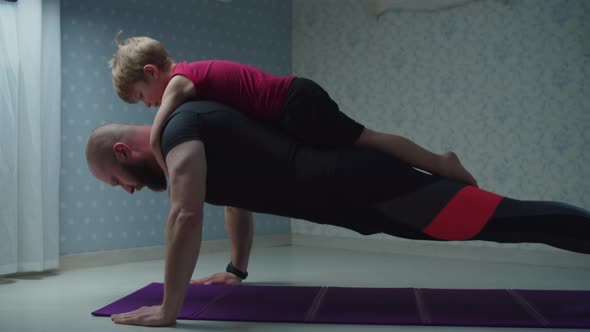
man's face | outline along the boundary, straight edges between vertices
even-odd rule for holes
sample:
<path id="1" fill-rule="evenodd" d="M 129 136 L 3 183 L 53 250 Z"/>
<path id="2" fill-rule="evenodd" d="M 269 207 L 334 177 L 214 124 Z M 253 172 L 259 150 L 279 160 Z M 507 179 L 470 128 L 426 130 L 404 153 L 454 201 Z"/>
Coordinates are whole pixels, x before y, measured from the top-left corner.
<path id="1" fill-rule="evenodd" d="M 167 187 L 167 182 L 164 172 L 154 163 L 147 160 L 126 160 L 116 165 L 104 166 L 98 169 L 93 172 L 97 178 L 113 186 L 121 186 L 123 189 L 132 194 L 137 190 L 141 190 L 145 186 L 154 191 L 164 191 Z"/>
<path id="2" fill-rule="evenodd" d="M 164 191 L 167 187 L 167 181 L 164 172 L 156 165 L 151 164 L 144 160 L 137 160 L 139 161 L 134 161 L 121 165 L 124 172 L 128 174 L 135 179 L 140 186 L 138 190 L 146 186 L 150 189 L 154 191 Z"/>

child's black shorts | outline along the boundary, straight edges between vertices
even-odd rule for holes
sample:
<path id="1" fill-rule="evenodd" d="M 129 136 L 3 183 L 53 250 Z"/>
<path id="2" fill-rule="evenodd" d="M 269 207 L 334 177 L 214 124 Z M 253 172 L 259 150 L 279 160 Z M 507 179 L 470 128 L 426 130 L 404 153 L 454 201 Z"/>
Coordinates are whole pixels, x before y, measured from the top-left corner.
<path id="1" fill-rule="evenodd" d="M 322 87 L 311 80 L 303 78 L 296 78 L 291 84 L 281 111 L 280 126 L 290 134 L 305 143 L 318 147 L 334 147 L 351 145 L 361 136 L 364 126 L 345 115 Z"/>

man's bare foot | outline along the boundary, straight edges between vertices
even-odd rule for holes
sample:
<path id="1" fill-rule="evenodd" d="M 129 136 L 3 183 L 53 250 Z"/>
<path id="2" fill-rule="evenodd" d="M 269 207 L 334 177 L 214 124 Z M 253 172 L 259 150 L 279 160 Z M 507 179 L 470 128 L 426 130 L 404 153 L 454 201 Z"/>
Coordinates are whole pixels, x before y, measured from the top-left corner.
<path id="1" fill-rule="evenodd" d="M 474 177 L 464 168 L 459 159 L 457 155 L 453 152 L 448 152 L 441 155 L 441 172 L 439 175 L 453 179 L 467 184 L 472 185 L 478 187 L 477 183 Z"/>

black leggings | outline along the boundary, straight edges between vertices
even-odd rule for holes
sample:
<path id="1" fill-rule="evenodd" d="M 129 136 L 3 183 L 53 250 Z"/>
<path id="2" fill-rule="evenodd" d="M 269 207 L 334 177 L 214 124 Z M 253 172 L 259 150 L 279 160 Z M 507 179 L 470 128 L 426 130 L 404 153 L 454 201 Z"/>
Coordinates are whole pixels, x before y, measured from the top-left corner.
<path id="1" fill-rule="evenodd" d="M 492 217 L 480 233 L 468 240 L 481 240 L 502 243 L 539 243 L 566 250 L 579 253 L 590 254 L 590 213 L 582 211 L 574 207 L 563 205 L 561 213 L 557 212 L 546 215 L 520 215 L 496 217 Z M 432 237 L 420 231 L 373 208 L 344 208 L 337 212 L 333 210 L 326 211 L 324 215 L 316 214 L 315 222 L 343 227 L 365 235 L 384 233 L 403 238 L 417 240 L 446 241 Z M 505 198 L 503 200 L 524 207 L 540 208 L 545 205 L 552 206 L 555 202 L 522 201 Z"/>
<path id="2" fill-rule="evenodd" d="M 414 169 L 394 158 L 374 151 L 365 150 L 342 155 L 336 174 L 338 178 L 347 180 L 330 184 L 335 189 L 330 197 L 337 197 L 332 205 L 326 203 L 330 200 L 323 199 L 321 207 L 305 219 L 316 222 L 335 225 L 353 230 L 363 234 L 384 233 L 408 239 L 441 241 L 452 240 L 444 237 L 435 237 L 425 231 L 458 194 L 462 190 L 467 189 L 475 191 L 483 197 L 496 196 L 500 201 L 485 219 L 480 230 L 465 240 L 482 240 L 503 243 L 539 243 L 574 252 L 590 254 L 590 212 L 571 205 L 555 202 L 518 200 L 497 195 L 444 178 L 423 173 Z M 458 210 L 478 210 L 473 201 L 459 204 Z M 473 222 L 468 216 L 455 218 L 466 224 Z M 452 221 L 448 227 L 443 223 L 443 232 L 454 227 Z M 371 165 L 370 172 L 366 171 L 367 165 Z M 473 199 L 477 200 L 479 196 L 475 195 Z"/>
<path id="3" fill-rule="evenodd" d="M 567 204 L 543 201 L 526 201 L 504 198 L 502 204 L 510 205 L 510 209 L 514 209 L 512 216 L 507 210 L 505 215 L 494 217 L 489 221 L 481 232 L 472 239 L 474 240 L 483 240 L 504 243 L 541 243 L 558 248 L 575 252 L 590 254 L 590 212 L 578 208 Z"/>

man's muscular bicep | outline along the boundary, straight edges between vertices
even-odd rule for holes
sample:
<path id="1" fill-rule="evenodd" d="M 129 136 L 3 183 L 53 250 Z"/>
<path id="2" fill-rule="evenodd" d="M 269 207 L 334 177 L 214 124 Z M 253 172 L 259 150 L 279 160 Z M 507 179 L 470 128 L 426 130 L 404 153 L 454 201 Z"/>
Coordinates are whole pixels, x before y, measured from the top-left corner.
<path id="1" fill-rule="evenodd" d="M 206 181 L 206 168 L 205 149 L 203 143 L 197 140 L 191 140 L 179 144 L 172 149 L 166 156 L 166 162 L 170 176 L 170 196 L 171 210 L 189 212 L 202 214 L 203 205 L 205 197 Z"/>

